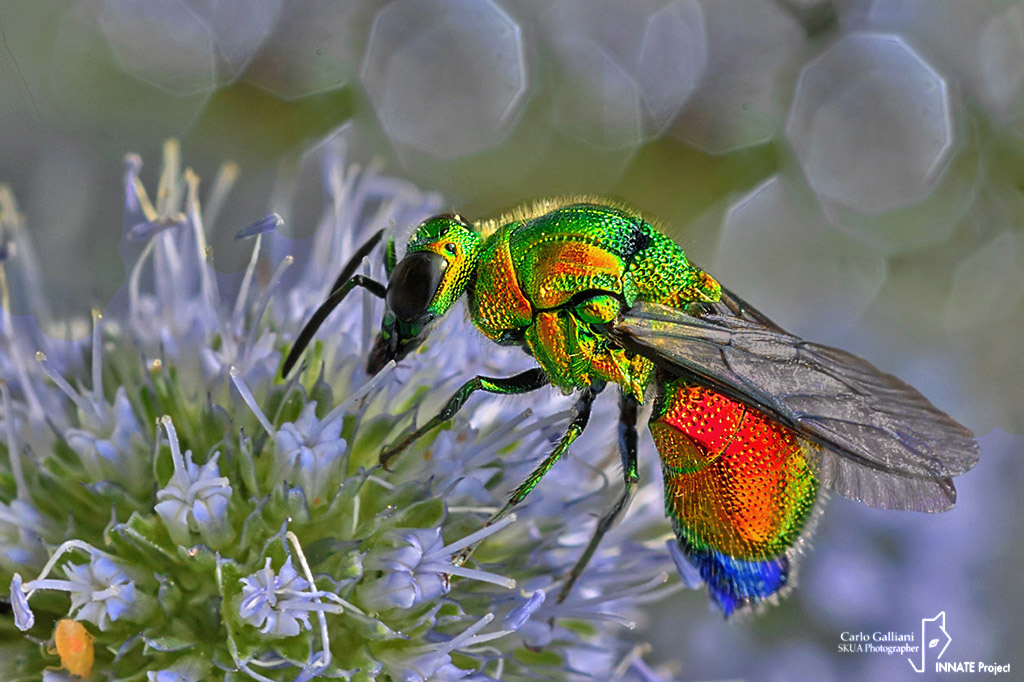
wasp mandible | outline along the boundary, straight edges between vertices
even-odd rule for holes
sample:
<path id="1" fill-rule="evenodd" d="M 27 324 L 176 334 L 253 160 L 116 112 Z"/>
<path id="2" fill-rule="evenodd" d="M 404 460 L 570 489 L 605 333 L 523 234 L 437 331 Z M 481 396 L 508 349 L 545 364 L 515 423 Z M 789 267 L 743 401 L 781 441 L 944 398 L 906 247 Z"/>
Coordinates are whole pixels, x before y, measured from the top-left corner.
<path id="1" fill-rule="evenodd" d="M 565 598 L 608 530 L 629 503 L 637 485 L 638 410 L 645 400 L 654 400 L 649 425 L 664 473 L 666 510 L 683 555 L 707 584 L 711 599 L 728 615 L 779 593 L 790 579 L 796 548 L 823 488 L 877 508 L 939 513 L 955 505 L 953 478 L 974 466 L 980 453 L 972 433 L 939 410 L 913 388 L 847 352 L 800 339 L 780 328 L 688 260 L 682 248 L 635 211 L 599 199 L 575 197 L 535 202 L 494 219 L 471 222 L 451 213 L 430 218 L 416 228 L 400 261 L 392 238 L 385 248 L 386 285 L 354 272 L 383 236 L 377 232 L 341 271 L 329 296 L 303 328 L 282 367 L 287 376 L 327 315 L 357 286 L 384 300 L 386 310 L 366 368 L 372 374 L 416 349 L 443 315 L 465 294 L 473 325 L 494 343 L 521 347 L 539 366 L 510 377 L 473 377 L 455 392 L 437 415 L 382 451 L 379 462 L 385 467 L 412 442 L 453 417 L 473 393 L 522 394 L 550 385 L 577 396 L 571 420 L 560 440 L 489 522 L 499 520 L 524 499 L 586 428 L 595 396 L 609 384 L 618 385 L 620 408 L 618 428 L 624 485 L 563 584 L 559 599 Z"/>

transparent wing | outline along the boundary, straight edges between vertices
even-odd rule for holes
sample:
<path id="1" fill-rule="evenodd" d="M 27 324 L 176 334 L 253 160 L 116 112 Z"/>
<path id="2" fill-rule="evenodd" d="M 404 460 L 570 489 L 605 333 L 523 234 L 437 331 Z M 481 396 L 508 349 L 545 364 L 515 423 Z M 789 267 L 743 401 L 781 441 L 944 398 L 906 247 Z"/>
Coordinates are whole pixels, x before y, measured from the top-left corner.
<path id="1" fill-rule="evenodd" d="M 845 351 L 809 342 L 787 333 L 733 294 L 724 291 L 721 302 L 705 306 L 697 316 L 656 304 L 639 303 L 606 333 L 626 348 L 653 359 L 663 370 L 692 379 L 754 407 L 787 425 L 803 437 L 821 446 L 820 481 L 843 495 L 877 508 L 937 512 L 953 507 L 956 497 L 951 477 L 971 469 L 980 454 L 972 433 L 935 407 L 914 388 Z"/>

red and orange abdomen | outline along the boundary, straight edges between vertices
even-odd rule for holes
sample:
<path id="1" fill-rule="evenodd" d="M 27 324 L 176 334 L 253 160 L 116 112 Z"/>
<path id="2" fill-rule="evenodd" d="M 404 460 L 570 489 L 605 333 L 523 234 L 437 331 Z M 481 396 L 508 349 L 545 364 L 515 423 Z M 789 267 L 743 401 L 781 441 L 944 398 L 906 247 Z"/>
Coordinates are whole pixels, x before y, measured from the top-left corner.
<path id="1" fill-rule="evenodd" d="M 807 457 L 810 445 L 796 436 L 791 430 L 758 411 L 710 389 L 676 379 L 663 385 L 649 425 L 663 463 L 667 512 L 678 532 L 694 549 L 716 551 L 742 561 L 757 561 L 779 557 L 795 544 L 811 511 L 817 494 L 817 480 Z"/>

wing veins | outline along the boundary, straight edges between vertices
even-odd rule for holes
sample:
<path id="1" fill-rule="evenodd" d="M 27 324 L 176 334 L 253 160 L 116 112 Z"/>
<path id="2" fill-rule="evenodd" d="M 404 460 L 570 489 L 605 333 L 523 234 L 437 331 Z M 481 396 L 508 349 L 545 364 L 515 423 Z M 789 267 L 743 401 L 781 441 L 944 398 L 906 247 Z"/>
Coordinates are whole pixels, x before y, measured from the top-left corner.
<path id="1" fill-rule="evenodd" d="M 943 481 L 970 468 L 977 461 L 978 447 L 969 431 L 932 405 L 923 395 L 894 376 L 845 351 L 804 340 L 786 332 L 731 293 L 725 291 L 722 303 L 705 306 L 703 315 L 641 302 L 623 314 L 622 320 L 606 329 L 608 336 L 627 349 L 650 358 L 665 372 L 692 380 L 766 413 L 794 430 L 799 436 L 822 447 L 826 456 L 835 455 L 855 467 L 831 467 L 832 483 L 840 492 L 877 506 L 935 511 L 949 507 L 952 497 L 937 494 Z M 912 486 L 914 481 L 935 482 L 936 488 Z M 909 487 L 901 488 L 897 481 L 905 479 Z"/>

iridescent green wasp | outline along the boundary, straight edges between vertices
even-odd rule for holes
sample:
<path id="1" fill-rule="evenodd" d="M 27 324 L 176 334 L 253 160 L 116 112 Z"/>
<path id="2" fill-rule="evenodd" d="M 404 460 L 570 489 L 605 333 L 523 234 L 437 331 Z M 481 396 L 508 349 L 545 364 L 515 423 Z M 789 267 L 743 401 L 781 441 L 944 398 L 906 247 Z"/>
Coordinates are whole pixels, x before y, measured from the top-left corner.
<path id="1" fill-rule="evenodd" d="M 618 384 L 620 398 L 619 442 L 625 489 L 599 521 L 595 533 L 566 580 L 559 599 L 568 593 L 606 532 L 629 503 L 637 481 L 637 409 L 647 398 L 655 400 L 649 426 L 662 461 L 667 511 L 684 557 L 708 585 L 710 596 L 726 614 L 774 596 L 788 584 L 795 551 L 823 487 L 878 508 L 932 512 L 948 510 L 956 503 L 952 479 L 976 463 L 979 450 L 971 432 L 934 407 L 914 389 L 847 352 L 804 341 L 782 330 L 689 261 L 681 248 L 635 212 L 597 199 L 575 197 L 536 203 L 495 219 L 471 223 L 456 215 L 438 215 L 417 226 L 400 261 L 392 239 L 385 250 L 387 285 L 353 273 L 382 237 L 376 233 L 343 270 L 329 295 L 301 332 L 282 368 L 288 374 L 324 319 L 355 286 L 385 299 L 386 311 L 367 369 L 376 374 L 390 359 L 400 360 L 423 342 L 432 327 L 465 294 L 474 326 L 495 343 L 520 346 L 539 366 L 508 378 L 473 377 L 460 388 L 435 417 L 381 452 L 384 467 L 413 441 L 453 417 L 474 391 L 517 395 L 551 385 L 579 396 L 564 435 L 489 523 L 507 514 L 528 495 L 586 427 L 594 398 L 610 383 Z"/>

